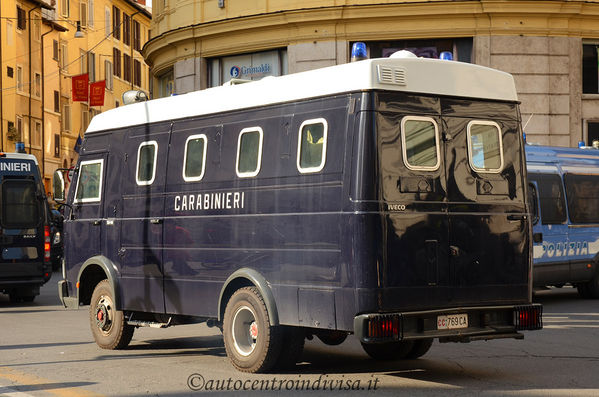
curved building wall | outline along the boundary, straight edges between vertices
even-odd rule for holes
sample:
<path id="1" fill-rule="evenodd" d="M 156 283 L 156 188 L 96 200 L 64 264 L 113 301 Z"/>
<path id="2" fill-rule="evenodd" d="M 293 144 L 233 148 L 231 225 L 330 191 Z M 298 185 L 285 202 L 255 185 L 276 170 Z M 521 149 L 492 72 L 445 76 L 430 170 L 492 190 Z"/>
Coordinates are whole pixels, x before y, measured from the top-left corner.
<path id="1" fill-rule="evenodd" d="M 512 73 L 516 81 L 527 138 L 531 142 L 564 146 L 577 146 L 577 141 L 599 139 L 599 89 L 597 63 L 597 50 L 599 43 L 599 1 L 529 1 L 507 0 L 453 1 L 421 1 L 309 0 L 297 1 L 263 0 L 240 1 L 222 0 L 155 0 L 151 30 L 152 38 L 144 47 L 143 54 L 151 68 L 153 97 L 184 93 L 220 84 L 234 77 L 257 79 L 264 76 L 290 73 L 348 62 L 351 44 L 356 41 L 366 41 L 371 56 L 384 56 L 396 49 L 409 48 L 425 56 L 437 56 L 441 51 L 450 50 L 457 60 L 488 66 Z"/>

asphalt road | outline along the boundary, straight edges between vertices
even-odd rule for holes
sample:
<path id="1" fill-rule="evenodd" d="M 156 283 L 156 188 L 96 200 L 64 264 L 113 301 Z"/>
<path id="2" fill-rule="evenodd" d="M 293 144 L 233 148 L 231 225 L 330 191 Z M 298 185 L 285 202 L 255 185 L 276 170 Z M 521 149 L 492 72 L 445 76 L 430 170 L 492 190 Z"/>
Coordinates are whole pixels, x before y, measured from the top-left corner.
<path id="1" fill-rule="evenodd" d="M 221 395 L 306 395 L 315 396 L 346 395 L 467 396 L 599 396 L 599 301 L 579 299 L 573 288 L 553 289 L 537 293 L 534 300 L 544 304 L 544 331 L 526 332 L 524 340 L 501 340 L 463 344 L 434 344 L 430 352 L 421 359 L 392 362 L 377 362 L 367 356 L 353 337 L 337 347 L 326 346 L 317 340 L 307 341 L 302 361 L 292 372 L 254 375 L 237 372 L 230 364 L 226 356 L 220 331 L 202 325 L 191 325 L 160 329 L 138 328 L 128 349 L 120 351 L 104 351 L 95 346 L 89 327 L 87 307 L 76 311 L 64 310 L 58 301 L 56 283 L 60 275 L 56 272 L 34 303 L 10 304 L 6 295 L 0 295 L 0 394 L 12 397 L 45 396 L 183 396 L 216 391 Z"/>

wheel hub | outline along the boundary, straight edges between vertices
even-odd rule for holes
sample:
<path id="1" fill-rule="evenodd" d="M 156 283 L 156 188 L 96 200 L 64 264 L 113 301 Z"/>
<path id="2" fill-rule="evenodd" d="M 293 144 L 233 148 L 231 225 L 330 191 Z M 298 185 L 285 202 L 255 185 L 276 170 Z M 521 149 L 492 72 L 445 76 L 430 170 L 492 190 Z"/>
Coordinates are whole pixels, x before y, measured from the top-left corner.
<path id="1" fill-rule="evenodd" d="M 250 324 L 249 331 L 250 335 L 254 340 L 257 339 L 258 335 L 258 327 L 255 321 Z"/>
<path id="2" fill-rule="evenodd" d="M 110 328 L 110 324 L 109 311 L 107 307 L 103 304 L 101 304 L 103 303 L 99 304 L 96 310 L 96 324 L 101 330 L 106 331 Z"/>
<path id="3" fill-rule="evenodd" d="M 231 330 L 235 349 L 238 354 L 242 356 L 249 356 L 255 349 L 259 333 L 259 327 L 253 310 L 248 306 L 242 306 L 236 310 L 232 320 Z"/>

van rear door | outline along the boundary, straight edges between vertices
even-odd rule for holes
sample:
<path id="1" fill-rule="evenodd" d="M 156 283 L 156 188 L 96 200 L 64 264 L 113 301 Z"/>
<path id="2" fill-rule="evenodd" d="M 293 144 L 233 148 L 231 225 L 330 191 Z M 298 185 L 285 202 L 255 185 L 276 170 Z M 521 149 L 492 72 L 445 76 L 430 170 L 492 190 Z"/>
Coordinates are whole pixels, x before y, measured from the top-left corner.
<path id="1" fill-rule="evenodd" d="M 43 267 L 44 257 L 44 227 L 43 220 L 44 212 L 41 201 L 38 197 L 37 185 L 35 180 L 31 177 L 7 177 L 2 180 L 0 188 L 1 192 L 0 199 L 2 228 L 0 230 L 1 254 L 0 261 L 0 277 L 7 279 L 42 278 L 44 271 Z"/>
<path id="2" fill-rule="evenodd" d="M 526 300 L 529 294 L 528 279 L 530 264 L 529 220 L 525 205 L 524 174 L 524 165 L 520 139 L 519 116 L 516 104 L 452 99 L 444 99 L 443 104 L 445 165 L 446 169 L 450 244 L 449 249 L 450 275 L 452 288 L 451 301 L 453 305 L 503 303 Z"/>
<path id="3" fill-rule="evenodd" d="M 526 301 L 528 297 L 529 251 L 529 226 L 524 199 L 523 164 L 519 134 L 519 118 L 516 104 L 428 97 L 380 92 L 375 101 L 377 108 L 376 124 L 377 128 L 381 192 L 384 203 L 383 222 L 383 266 L 380 273 L 383 297 L 381 305 L 382 310 L 414 310 L 433 307 L 455 307 L 461 305 L 479 305 Z"/>

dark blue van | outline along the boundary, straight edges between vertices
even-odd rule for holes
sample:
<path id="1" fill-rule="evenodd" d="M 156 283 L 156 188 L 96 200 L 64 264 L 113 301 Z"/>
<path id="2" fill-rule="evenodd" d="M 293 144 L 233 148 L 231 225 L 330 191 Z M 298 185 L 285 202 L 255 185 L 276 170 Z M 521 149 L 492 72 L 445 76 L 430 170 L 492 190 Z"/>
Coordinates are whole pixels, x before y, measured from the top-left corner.
<path id="1" fill-rule="evenodd" d="M 475 65 L 420 58 L 390 58 L 369 60 L 129 105 L 95 116 L 86 133 L 66 203 L 64 278 L 59 284 L 60 298 L 69 309 L 90 304 L 90 321 L 95 340 L 101 348 L 115 349 L 127 347 L 137 326 L 163 327 L 201 321 L 221 328 L 228 357 L 239 371 L 257 372 L 294 365 L 302 351 L 305 338 L 315 335 L 328 344 L 340 344 L 350 332 L 356 334 L 368 354 L 377 359 L 417 358 L 427 352 L 433 341 L 457 342 L 524 337 L 517 331 L 541 329 L 541 306 L 532 304 L 530 223 L 525 192 L 526 173 L 518 103 L 512 75 Z"/>
<path id="2" fill-rule="evenodd" d="M 568 148 L 526 145 L 526 151 L 531 209 L 533 216 L 534 263 L 533 270 L 533 278 L 535 287 L 552 286 L 562 286 L 567 283 L 577 286 L 580 296 L 587 298 L 599 298 L 599 150 L 592 148 L 574 149 Z"/>
<path id="3" fill-rule="evenodd" d="M 39 293 L 40 286 L 47 282 L 51 278 L 52 270 L 50 251 L 50 219 L 49 208 L 36 159 L 33 155 L 18 153 L 8 153 L 0 152 L 0 292 L 8 294 L 11 302 L 32 302 Z"/>

